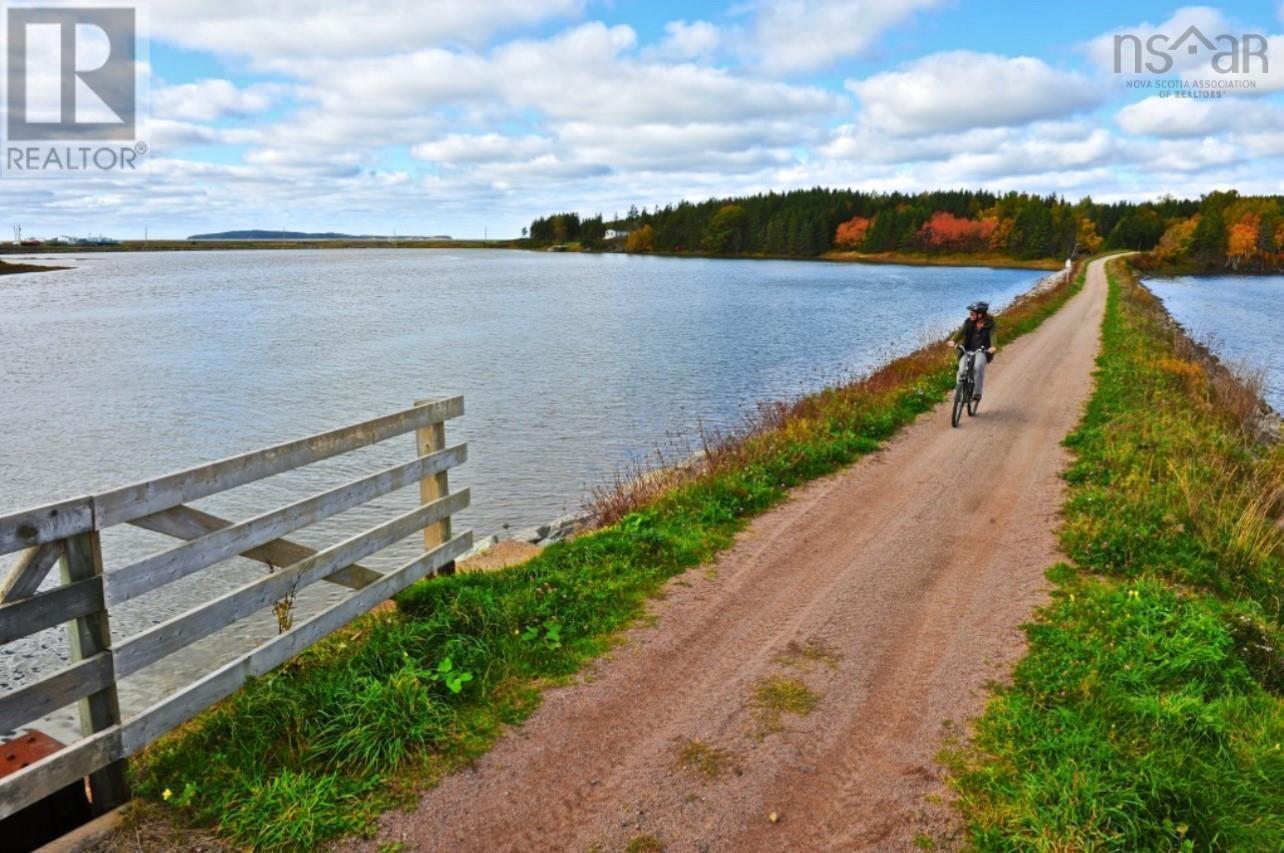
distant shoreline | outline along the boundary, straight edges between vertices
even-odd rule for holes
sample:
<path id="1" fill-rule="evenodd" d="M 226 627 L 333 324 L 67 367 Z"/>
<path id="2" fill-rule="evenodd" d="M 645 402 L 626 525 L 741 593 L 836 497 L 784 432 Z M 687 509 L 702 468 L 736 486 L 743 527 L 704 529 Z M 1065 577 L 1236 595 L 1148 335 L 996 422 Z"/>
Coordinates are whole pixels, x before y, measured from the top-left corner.
<path id="1" fill-rule="evenodd" d="M 978 266 L 1004 268 L 1031 269 L 1054 271 L 1064 269 L 1064 260 L 1051 258 L 1024 260 L 996 254 L 936 254 L 887 252 L 874 254 L 842 251 L 830 251 L 820 258 L 836 262 L 925 266 Z"/>
<path id="2" fill-rule="evenodd" d="M 863 253 L 831 250 L 816 256 L 758 254 L 719 254 L 700 252 L 669 252 L 663 251 L 629 252 L 608 251 L 604 252 L 588 252 L 571 245 L 559 251 L 563 253 L 601 254 L 625 254 L 641 257 L 691 258 L 729 260 L 830 262 L 917 266 L 944 266 L 1010 268 L 1054 271 L 1064 269 L 1064 260 L 1055 258 L 1021 259 L 990 253 L 983 254 L 951 253 L 933 254 L 914 252 Z M 532 251 L 548 251 L 547 247 L 517 246 Z"/>
<path id="3" fill-rule="evenodd" d="M 169 240 L 129 241 L 108 245 L 55 245 L 34 247 L 0 246 L 0 254 L 49 254 L 160 251 L 380 249 L 496 249 L 541 252 L 548 251 L 547 247 L 533 245 L 521 240 L 483 241 L 479 240 L 424 241 L 342 240 Z M 723 255 L 692 252 L 586 252 L 577 248 L 570 248 L 560 253 L 591 254 L 628 254 L 638 256 L 735 260 L 770 260 L 942 266 L 1014 268 L 1046 270 L 1062 269 L 1063 261 L 1055 259 L 1022 260 L 994 254 L 937 254 L 888 252 L 875 254 L 835 251 L 808 257 L 792 255 Z"/>
<path id="4" fill-rule="evenodd" d="M 472 240 L 430 241 L 364 240 L 345 240 L 129 240 L 107 245 L 84 245 L 66 244 L 35 246 L 0 245 L 0 255 L 63 254 L 159 251 L 262 250 L 360 249 L 391 248 L 472 249 L 474 248 L 505 249 L 523 248 L 511 240 L 495 241 Z"/>
<path id="5" fill-rule="evenodd" d="M 1284 267 L 1276 268 L 1261 266 L 1254 267 L 1230 268 L 1219 265 L 1193 262 L 1157 261 L 1144 255 L 1133 262 L 1133 266 L 1144 276 L 1148 278 L 1207 277 L 1233 276 L 1244 277 L 1278 277 L 1284 274 Z"/>

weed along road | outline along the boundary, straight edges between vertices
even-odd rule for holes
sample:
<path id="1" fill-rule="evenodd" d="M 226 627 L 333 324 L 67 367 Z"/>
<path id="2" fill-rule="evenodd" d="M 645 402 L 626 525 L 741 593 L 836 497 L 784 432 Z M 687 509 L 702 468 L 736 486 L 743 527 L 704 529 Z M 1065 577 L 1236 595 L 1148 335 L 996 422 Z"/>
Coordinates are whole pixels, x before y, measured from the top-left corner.
<path id="1" fill-rule="evenodd" d="M 1059 442 L 1074 427 L 1089 396 L 1106 296 L 1103 261 L 1090 265 L 1084 288 L 1037 330 L 1003 349 L 991 368 L 980 415 L 951 430 L 948 403 L 923 416 L 881 450 L 842 472 L 797 490 L 789 502 L 755 520 L 715 562 L 673 579 L 653 608 L 655 619 L 629 632 L 623 643 L 572 685 L 548 691 L 539 710 L 469 769 L 447 777 L 410 811 L 384 815 L 378 839 L 357 843 L 371 850 L 389 841 L 417 850 L 727 850 L 909 849 L 919 833 L 959 843 L 935 757 L 948 730 L 981 712 L 987 682 L 1004 677 L 1023 650 L 1022 624 L 1046 595 L 1045 570 L 1059 559 L 1054 532 L 1063 492 L 1059 474 L 1068 459 Z"/>

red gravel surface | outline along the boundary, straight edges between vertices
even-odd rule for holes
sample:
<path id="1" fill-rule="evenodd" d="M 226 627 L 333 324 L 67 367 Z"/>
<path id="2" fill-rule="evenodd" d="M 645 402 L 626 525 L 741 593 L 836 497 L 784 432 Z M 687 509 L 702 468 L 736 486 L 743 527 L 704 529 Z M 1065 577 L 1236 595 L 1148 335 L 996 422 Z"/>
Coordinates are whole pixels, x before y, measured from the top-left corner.
<path id="1" fill-rule="evenodd" d="M 538 711 L 476 764 L 427 791 L 414 811 L 385 815 L 377 840 L 355 843 L 373 851 L 381 842 L 402 842 L 405 850 L 477 851 L 622 850 L 654 841 L 671 851 L 907 849 L 922 832 L 947 849 L 963 842 L 935 758 L 950 727 L 962 732 L 983 707 L 988 683 L 1005 678 L 1025 648 L 1021 625 L 1046 597 L 1045 570 L 1059 558 L 1054 533 L 1064 489 L 1058 475 L 1068 460 L 1060 441 L 1074 426 L 1089 395 L 1106 293 L 1103 264 L 1091 265 L 1085 288 L 1037 330 L 1006 348 L 991 366 L 980 414 L 951 430 L 947 406 L 925 415 L 880 451 L 845 471 L 797 490 L 788 503 L 756 520 L 716 562 L 674 579 L 654 607 L 655 623 L 630 631 L 623 645 L 591 667 L 575 685 L 549 691 Z M 765 678 L 795 679 L 819 699 L 809 714 L 781 713 L 779 731 L 768 731 L 753 698 Z M 688 760 L 700 757 L 700 743 L 708 775 Z"/>

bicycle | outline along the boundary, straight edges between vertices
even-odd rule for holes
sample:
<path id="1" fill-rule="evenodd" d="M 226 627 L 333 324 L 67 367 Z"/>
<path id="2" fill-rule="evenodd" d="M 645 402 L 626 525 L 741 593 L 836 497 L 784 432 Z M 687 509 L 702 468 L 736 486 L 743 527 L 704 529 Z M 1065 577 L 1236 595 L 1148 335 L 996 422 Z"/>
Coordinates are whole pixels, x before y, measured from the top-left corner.
<path id="1" fill-rule="evenodd" d="M 975 361 L 977 357 L 984 354 L 983 350 L 966 351 L 962 346 L 955 346 L 966 361 L 966 367 L 956 385 L 951 421 L 952 427 L 958 428 L 963 412 L 965 408 L 969 416 L 975 416 L 980 402 L 974 398 L 975 380 Z"/>

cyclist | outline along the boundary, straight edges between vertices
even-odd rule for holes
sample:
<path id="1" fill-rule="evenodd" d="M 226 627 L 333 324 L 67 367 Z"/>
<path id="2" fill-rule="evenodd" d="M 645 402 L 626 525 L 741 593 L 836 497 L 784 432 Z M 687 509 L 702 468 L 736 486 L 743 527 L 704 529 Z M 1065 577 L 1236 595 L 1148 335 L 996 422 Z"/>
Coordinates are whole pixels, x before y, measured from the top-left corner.
<path id="1" fill-rule="evenodd" d="M 989 304 L 983 301 L 977 301 L 968 306 L 969 315 L 960 329 L 953 334 L 946 343 L 953 348 L 961 343 L 966 351 L 984 350 L 986 355 L 985 359 L 977 359 L 975 365 L 975 385 L 973 398 L 977 401 L 981 400 L 986 366 L 995 353 L 997 340 L 994 319 L 989 313 Z M 960 381 L 964 368 L 964 360 L 960 357 Z"/>

